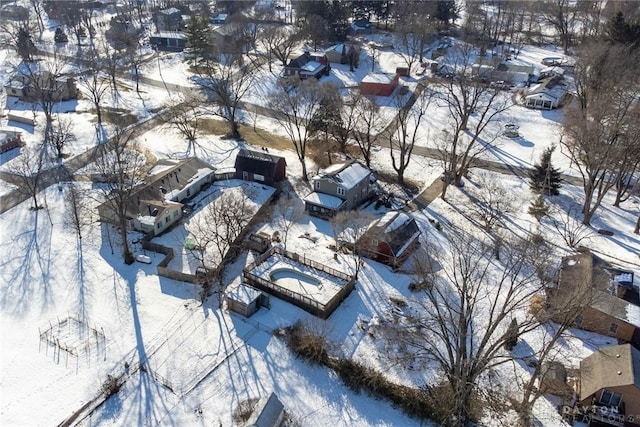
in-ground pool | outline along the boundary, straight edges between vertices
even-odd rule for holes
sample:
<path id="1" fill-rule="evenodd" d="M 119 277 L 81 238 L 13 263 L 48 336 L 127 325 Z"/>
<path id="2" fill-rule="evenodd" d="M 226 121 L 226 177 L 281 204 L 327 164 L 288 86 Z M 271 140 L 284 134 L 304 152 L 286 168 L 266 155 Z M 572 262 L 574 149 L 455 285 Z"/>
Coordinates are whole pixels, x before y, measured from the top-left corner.
<path id="1" fill-rule="evenodd" d="M 287 268 L 278 268 L 269 273 L 269 277 L 271 282 L 290 289 L 295 288 L 305 289 L 309 285 L 321 287 L 321 282 L 317 278 L 296 270 Z"/>

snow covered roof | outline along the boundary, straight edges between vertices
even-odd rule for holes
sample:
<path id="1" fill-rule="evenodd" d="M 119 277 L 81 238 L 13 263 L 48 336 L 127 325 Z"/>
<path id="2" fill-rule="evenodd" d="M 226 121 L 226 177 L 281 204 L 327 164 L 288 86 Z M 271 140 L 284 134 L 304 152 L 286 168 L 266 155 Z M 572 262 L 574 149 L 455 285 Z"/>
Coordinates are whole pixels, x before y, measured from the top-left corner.
<path id="1" fill-rule="evenodd" d="M 401 212 L 390 211 L 380 218 L 378 222 L 378 226 L 384 228 L 387 233 L 389 233 L 397 229 L 405 223 L 411 220 L 411 217 L 405 213 Z"/>
<path id="2" fill-rule="evenodd" d="M 185 39 L 185 35 L 183 33 L 175 31 L 160 31 L 150 36 L 152 37 L 150 38 L 160 38 L 179 39 Z"/>
<path id="3" fill-rule="evenodd" d="M 334 210 L 339 208 L 345 201 L 335 196 L 330 195 L 322 193 L 312 192 L 304 198 L 304 201 L 323 207 Z"/>
<path id="4" fill-rule="evenodd" d="M 171 15 L 177 13 L 182 13 L 177 8 L 173 7 L 170 8 L 162 10 L 159 11 L 159 13 L 166 15 Z"/>
<path id="5" fill-rule="evenodd" d="M 310 61 L 300 67 L 303 71 L 315 74 L 315 72 L 319 71 L 320 69 L 324 67 L 324 65 L 318 62 L 314 61 Z"/>
<path id="6" fill-rule="evenodd" d="M 254 301 L 259 298 L 262 292 L 241 282 L 233 284 L 229 286 L 225 292 L 228 298 L 246 305 L 250 304 Z"/>
<path id="7" fill-rule="evenodd" d="M 395 75 L 388 73 L 368 73 L 362 80 L 363 83 L 372 83 L 387 84 L 391 83 L 394 79 Z"/>
<path id="8" fill-rule="evenodd" d="M 321 171 L 318 176 L 320 178 L 330 178 L 337 182 L 343 187 L 348 190 L 354 187 L 359 183 L 366 179 L 371 175 L 370 171 L 358 162 L 352 161 L 347 163 L 335 164 Z"/>

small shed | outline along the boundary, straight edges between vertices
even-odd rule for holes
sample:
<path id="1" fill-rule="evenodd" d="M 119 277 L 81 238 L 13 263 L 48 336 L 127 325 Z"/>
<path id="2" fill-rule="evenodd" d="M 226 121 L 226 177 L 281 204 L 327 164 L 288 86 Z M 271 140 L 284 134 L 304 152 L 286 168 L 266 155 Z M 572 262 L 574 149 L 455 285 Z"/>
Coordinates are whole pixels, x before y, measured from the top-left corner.
<path id="1" fill-rule="evenodd" d="M 227 304 L 227 309 L 233 311 L 246 317 L 249 317 L 253 314 L 258 311 L 261 306 L 269 307 L 269 297 L 262 292 L 241 282 L 239 278 L 229 285 L 225 293 L 225 300 Z"/>
<path id="2" fill-rule="evenodd" d="M 360 92 L 364 95 L 387 96 L 391 95 L 398 84 L 399 80 L 399 74 L 379 73 L 368 73 L 363 79 L 360 84 Z"/>
<path id="3" fill-rule="evenodd" d="M 268 152 L 256 151 L 245 149 L 241 149 L 237 154 L 235 162 L 236 178 L 251 181 L 261 182 L 269 185 L 273 185 L 278 182 L 286 179 L 286 160 L 282 157 L 270 154 Z"/>
<path id="4" fill-rule="evenodd" d="M 279 427 L 283 423 L 285 414 L 284 405 L 279 400 L 276 394 L 272 392 L 269 396 L 262 397 L 258 402 L 246 424 L 247 427 Z"/>

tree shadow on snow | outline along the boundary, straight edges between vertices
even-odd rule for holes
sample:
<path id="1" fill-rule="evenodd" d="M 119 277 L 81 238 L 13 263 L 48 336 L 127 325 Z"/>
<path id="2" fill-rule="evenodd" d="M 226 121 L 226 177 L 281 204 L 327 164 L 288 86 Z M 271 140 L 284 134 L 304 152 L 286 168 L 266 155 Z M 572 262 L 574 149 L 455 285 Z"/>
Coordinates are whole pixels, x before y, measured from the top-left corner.
<path id="1" fill-rule="evenodd" d="M 34 215 L 33 222 L 33 228 L 15 236 L 13 240 L 4 244 L 12 246 L 11 250 L 6 252 L 16 256 L 3 262 L 0 266 L 3 271 L 13 271 L 8 279 L 0 297 L 0 303 L 4 312 L 16 315 L 21 313 L 36 301 L 40 301 L 45 307 L 51 298 L 49 285 L 51 262 L 51 240 L 52 226 L 49 220 L 39 218 L 44 214 L 39 209 L 30 213 Z"/>

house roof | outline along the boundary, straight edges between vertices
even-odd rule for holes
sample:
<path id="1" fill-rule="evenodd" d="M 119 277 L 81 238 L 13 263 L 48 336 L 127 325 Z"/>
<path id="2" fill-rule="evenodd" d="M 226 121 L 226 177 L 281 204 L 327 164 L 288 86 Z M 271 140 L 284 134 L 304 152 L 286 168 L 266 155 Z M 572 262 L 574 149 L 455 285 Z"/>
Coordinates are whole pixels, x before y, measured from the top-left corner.
<path id="1" fill-rule="evenodd" d="M 393 252 L 394 256 L 399 257 L 410 245 L 420 235 L 420 231 L 414 218 L 406 213 L 398 211 L 390 211 L 370 225 L 365 234 L 366 236 L 387 242 Z"/>
<path id="2" fill-rule="evenodd" d="M 160 14 L 166 15 L 181 14 L 180 10 L 174 7 L 170 7 L 172 8 L 169 8 L 162 10 L 159 11 Z"/>
<path id="3" fill-rule="evenodd" d="M 256 289 L 245 284 L 238 280 L 238 283 L 235 282 L 228 286 L 225 292 L 228 298 L 246 305 L 250 304 L 254 301 L 259 298 L 262 292 Z"/>
<path id="4" fill-rule="evenodd" d="M 246 423 L 247 427 L 269 427 L 276 426 L 284 410 L 284 406 L 279 400 L 277 396 L 272 392 L 269 396 L 265 396 L 260 399 Z"/>
<path id="5" fill-rule="evenodd" d="M 395 75 L 388 73 L 372 73 L 374 72 L 368 74 L 362 79 L 362 83 L 369 83 L 388 84 L 394 81 Z"/>
<path id="6" fill-rule="evenodd" d="M 160 38 L 179 39 L 185 39 L 185 37 L 184 33 L 175 31 L 160 31 L 156 33 L 151 35 L 150 38 Z"/>
<path id="7" fill-rule="evenodd" d="M 558 287 L 559 292 L 555 294 L 559 304 L 568 300 L 578 298 L 581 289 L 590 291 L 590 306 L 594 309 L 640 328 L 640 307 L 617 297 L 615 279 L 620 277 L 622 273 L 618 271 L 614 273 L 606 262 L 586 249 L 581 249 L 578 254 L 563 258 L 561 266 Z"/>
<path id="8" fill-rule="evenodd" d="M 321 170 L 317 176 L 313 178 L 314 180 L 319 179 L 331 179 L 347 190 L 352 188 L 364 180 L 369 178 L 371 173 L 368 169 L 358 162 L 354 160 L 345 163 L 335 164 L 323 170 Z"/>
<path id="9" fill-rule="evenodd" d="M 312 192 L 306 196 L 303 200 L 306 202 L 329 209 L 335 210 L 339 208 L 345 201 L 335 196 L 330 195 L 316 192 Z"/>
<path id="10" fill-rule="evenodd" d="M 241 149 L 236 156 L 235 165 L 236 170 L 250 171 L 265 176 L 273 176 L 275 172 L 278 162 L 282 161 L 286 163 L 285 159 L 282 157 L 269 154 L 264 152 L 245 149 Z"/>
<path id="11" fill-rule="evenodd" d="M 182 205 L 173 200 L 176 194 L 185 189 L 200 178 L 214 172 L 214 168 L 200 159 L 194 157 L 188 159 L 180 160 L 164 159 L 157 162 L 155 166 L 151 169 L 150 174 L 140 186 L 132 193 L 127 206 L 127 215 L 132 218 L 150 216 L 156 218 L 161 217 L 163 211 L 168 208 Z"/>
<path id="12" fill-rule="evenodd" d="M 580 366 L 581 391 L 580 396 L 581 400 L 588 398 L 603 388 L 608 388 L 632 385 L 640 389 L 640 351 L 629 344 L 625 344 L 601 349 L 581 361 Z"/>

